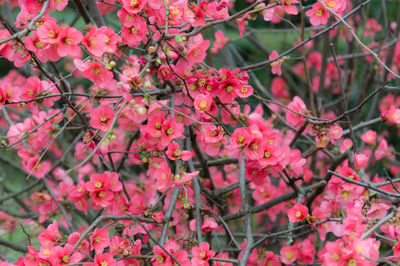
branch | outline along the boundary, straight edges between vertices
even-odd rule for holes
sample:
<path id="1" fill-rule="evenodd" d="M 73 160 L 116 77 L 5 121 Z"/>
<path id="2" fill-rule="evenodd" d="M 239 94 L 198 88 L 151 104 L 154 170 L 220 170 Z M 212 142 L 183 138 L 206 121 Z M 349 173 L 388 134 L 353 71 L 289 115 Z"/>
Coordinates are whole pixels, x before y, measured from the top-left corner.
<path id="1" fill-rule="evenodd" d="M 36 22 L 42 18 L 45 14 L 50 1 L 51 0 L 45 0 L 45 1 L 43 4 L 42 8 L 36 17 L 34 17 L 27 27 L 23 30 L 14 34 L 10 37 L 6 38 L 0 40 L 0 45 L 14 39 L 19 39 L 25 35 L 30 31 L 36 28 L 35 26 Z M 4 24 L 5 21 L 3 17 L 0 15 L 0 19 L 3 24 Z"/>
<path id="2" fill-rule="evenodd" d="M 309 37 L 295 46 L 288 50 L 282 53 L 277 57 L 273 59 L 268 60 L 251 65 L 244 67 L 240 68 L 243 70 L 253 70 L 261 68 L 286 56 L 295 51 L 299 48 L 303 46 L 307 43 L 317 38 L 325 33 L 330 31 L 343 22 L 339 20 L 338 21 L 321 31 L 316 34 Z M 366 0 L 366 1 L 362 3 L 355 8 L 353 10 L 343 17 L 343 19 L 347 19 L 348 18 L 354 14 L 360 9 L 369 3 L 372 0 Z"/>

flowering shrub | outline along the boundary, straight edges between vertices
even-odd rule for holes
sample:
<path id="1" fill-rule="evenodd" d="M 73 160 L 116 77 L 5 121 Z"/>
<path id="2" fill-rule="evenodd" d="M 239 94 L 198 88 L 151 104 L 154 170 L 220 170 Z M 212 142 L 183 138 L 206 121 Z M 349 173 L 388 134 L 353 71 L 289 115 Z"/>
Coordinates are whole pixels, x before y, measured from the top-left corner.
<path id="1" fill-rule="evenodd" d="M 265 1 L 261 0 L 234 1 L 224 0 L 0 0 L 0 54 L 3 74 L 0 78 L 1 185 L 0 208 L 0 226 L 4 233 L 0 240 L 0 265 L 34 266 L 39 265 L 271 265 L 292 264 L 353 265 L 400 264 L 400 210 L 398 206 L 400 195 L 398 149 L 400 117 L 399 77 L 400 61 L 400 13 L 396 1 L 302 0 Z M 283 39 L 279 32 L 289 32 Z"/>

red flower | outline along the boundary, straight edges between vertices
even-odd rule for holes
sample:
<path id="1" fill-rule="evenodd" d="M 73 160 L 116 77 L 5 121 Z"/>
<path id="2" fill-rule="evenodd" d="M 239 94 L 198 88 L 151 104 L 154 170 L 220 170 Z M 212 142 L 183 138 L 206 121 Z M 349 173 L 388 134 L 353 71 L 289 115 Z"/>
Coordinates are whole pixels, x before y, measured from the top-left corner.
<path id="1" fill-rule="evenodd" d="M 92 110 L 93 111 L 89 114 L 91 115 L 90 124 L 93 128 L 98 129 L 102 131 L 106 131 L 110 129 L 112 123 L 115 115 L 115 113 L 110 106 L 106 105 L 101 105 L 97 108 Z"/>
<path id="2" fill-rule="evenodd" d="M 94 258 L 94 262 L 85 263 L 84 266 L 117 266 L 117 261 L 114 259 L 112 254 L 110 253 L 105 253 L 103 254 L 97 254 Z"/>
<path id="3" fill-rule="evenodd" d="M 299 258 L 299 250 L 297 246 L 296 245 L 292 245 L 294 246 L 284 247 L 280 250 L 281 260 L 283 263 L 288 265 L 291 264 Z"/>
<path id="4" fill-rule="evenodd" d="M 95 27 L 92 27 L 89 33 L 87 33 L 83 39 L 82 44 L 86 47 L 89 52 L 95 56 L 99 57 L 103 55 L 106 50 L 106 44 L 107 36 Z"/>
<path id="5" fill-rule="evenodd" d="M 136 14 L 140 12 L 143 9 L 147 2 L 147 0 L 124 0 L 120 1 L 122 2 L 124 9 L 128 12 L 132 14 Z"/>
<path id="6" fill-rule="evenodd" d="M 302 204 L 300 203 L 296 203 L 288 212 L 289 221 L 292 223 L 303 221 L 308 215 L 308 208 Z"/>
<path id="7" fill-rule="evenodd" d="M 195 266 L 204 266 L 209 265 L 208 260 L 209 262 L 209 259 L 215 256 L 215 251 L 211 250 L 210 251 L 210 247 L 209 243 L 205 242 L 200 243 L 200 247 L 193 247 L 192 250 L 193 257 L 191 260 L 191 264 Z"/>
<path id="8" fill-rule="evenodd" d="M 171 117 L 166 120 L 163 124 L 161 130 L 161 143 L 163 146 L 167 146 L 171 141 L 177 138 L 182 138 L 183 136 L 184 128 L 182 124 L 177 122 L 174 118 Z"/>
<path id="9" fill-rule="evenodd" d="M 281 58 L 270 63 L 271 67 L 271 72 L 274 74 L 281 76 L 282 75 L 281 66 L 282 62 Z M 269 57 L 269 60 L 271 60 L 278 57 L 279 56 L 277 52 L 274 50 L 273 50 Z"/>
<path id="10" fill-rule="evenodd" d="M 77 58 L 80 57 L 81 53 L 81 49 L 78 45 L 82 40 L 83 36 L 81 32 L 72 27 L 67 27 L 60 31 L 59 36 L 58 35 L 59 41 L 57 47 L 57 52 L 61 57 L 70 56 Z"/>
<path id="11" fill-rule="evenodd" d="M 97 254 L 99 254 L 103 252 L 104 248 L 108 247 L 110 244 L 109 234 L 108 229 L 104 228 L 103 229 L 99 229 L 95 228 L 91 240 L 91 250 L 95 250 Z"/>
<path id="12" fill-rule="evenodd" d="M 171 160 L 181 159 L 185 161 L 190 160 L 191 156 L 192 158 L 192 153 L 189 151 L 182 151 L 180 148 L 179 144 L 175 142 L 172 142 L 168 147 L 167 152 L 166 150 L 167 157 Z"/>
<path id="13" fill-rule="evenodd" d="M 313 26 L 317 26 L 326 24 L 328 20 L 330 14 L 329 11 L 324 8 L 321 4 L 317 2 L 313 5 L 312 9 L 308 10 L 306 13 L 306 15 L 310 17 L 310 22 Z"/>
<path id="14" fill-rule="evenodd" d="M 195 97 L 194 102 L 194 106 L 197 112 L 199 113 L 203 113 L 210 110 L 212 103 L 212 99 L 210 95 L 206 94 L 199 94 Z"/>

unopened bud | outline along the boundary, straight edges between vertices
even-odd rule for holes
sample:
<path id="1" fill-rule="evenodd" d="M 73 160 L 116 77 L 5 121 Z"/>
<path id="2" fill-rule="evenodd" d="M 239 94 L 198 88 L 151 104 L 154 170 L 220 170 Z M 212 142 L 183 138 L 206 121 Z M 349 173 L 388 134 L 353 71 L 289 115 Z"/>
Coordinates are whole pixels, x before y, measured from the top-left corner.
<path id="1" fill-rule="evenodd" d="M 148 53 L 150 54 L 154 54 L 156 52 L 156 48 L 154 46 L 150 46 L 148 49 Z"/>

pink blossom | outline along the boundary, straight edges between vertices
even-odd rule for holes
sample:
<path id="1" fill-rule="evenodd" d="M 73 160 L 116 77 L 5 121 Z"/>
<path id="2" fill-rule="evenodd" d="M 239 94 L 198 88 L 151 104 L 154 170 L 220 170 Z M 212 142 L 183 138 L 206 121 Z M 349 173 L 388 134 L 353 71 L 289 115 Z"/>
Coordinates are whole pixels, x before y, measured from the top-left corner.
<path id="1" fill-rule="evenodd" d="M 274 60 L 274 61 L 270 63 L 271 67 L 271 72 L 274 74 L 281 76 L 282 74 L 281 68 L 282 60 L 280 59 L 276 60 Z M 269 60 L 272 60 L 278 57 L 279 56 L 277 52 L 274 50 L 273 50 L 269 57 Z"/>
<path id="2" fill-rule="evenodd" d="M 63 57 L 67 56 L 71 56 L 76 58 L 80 57 L 81 53 L 81 49 L 78 45 L 82 40 L 83 36 L 81 32 L 72 27 L 67 27 L 63 29 L 62 29 L 59 34 L 58 36 L 59 40 L 57 47 L 57 51 L 59 55 L 59 56 Z"/>
<path id="3" fill-rule="evenodd" d="M 329 11 L 324 8 L 321 4 L 317 2 L 313 5 L 312 9 L 308 10 L 305 14 L 310 17 L 310 23 L 314 26 L 325 25 L 327 22 L 330 14 Z"/>
<path id="4" fill-rule="evenodd" d="M 178 143 L 174 142 L 172 142 L 168 147 L 166 153 L 169 159 L 174 160 L 178 159 L 182 159 L 184 161 L 190 160 L 191 156 L 192 158 L 192 153 L 189 151 L 182 151 L 180 148 Z"/>
<path id="5" fill-rule="evenodd" d="M 307 119 L 300 114 L 306 114 L 307 110 L 307 109 L 304 103 L 300 97 L 296 96 L 292 99 L 294 100 L 288 104 L 288 108 L 291 110 L 287 110 L 286 115 L 286 119 L 289 124 L 293 126 L 300 127 L 305 121 Z"/>
<path id="6" fill-rule="evenodd" d="M 293 223 L 303 221 L 308 215 L 308 208 L 300 203 L 296 203 L 288 212 L 289 221 Z"/>
<path id="7" fill-rule="evenodd" d="M 91 238 L 91 243 L 90 241 L 91 246 L 91 250 L 95 250 L 97 254 L 101 254 L 103 252 L 104 248 L 108 247 L 110 244 L 109 233 L 107 228 L 97 229 L 96 227 Z"/>
<path id="8" fill-rule="evenodd" d="M 132 14 L 136 14 L 140 12 L 143 9 L 147 2 L 147 0 L 121 0 L 122 3 L 125 10 L 130 13 Z"/>
<path id="9" fill-rule="evenodd" d="M 297 15 L 298 13 L 298 11 L 296 7 L 291 4 L 295 4 L 298 3 L 298 0 L 283 0 L 283 7 L 286 13 L 292 15 Z"/>
<path id="10" fill-rule="evenodd" d="M 377 133 L 375 131 L 371 130 L 367 130 L 366 132 L 361 135 L 361 140 L 368 144 L 373 145 L 375 144 L 376 140 Z"/>
<path id="11" fill-rule="evenodd" d="M 299 257 L 299 250 L 297 246 L 293 245 L 293 246 L 284 247 L 280 249 L 281 260 L 284 264 L 288 265 L 294 263 Z"/>
<path id="12" fill-rule="evenodd" d="M 230 39 L 226 38 L 223 32 L 218 30 L 218 31 L 215 32 L 214 36 L 215 40 L 213 44 L 212 51 L 214 54 L 218 52 L 218 50 L 222 49 L 226 44 L 229 40 Z"/>
<path id="13" fill-rule="evenodd" d="M 93 128 L 98 129 L 102 131 L 106 131 L 110 129 L 113 121 L 114 119 L 115 113 L 110 106 L 106 105 L 100 105 L 100 106 L 92 110 L 91 115 L 90 124 Z"/>
<path id="14" fill-rule="evenodd" d="M 106 45 L 106 41 L 108 37 L 101 31 L 96 28 L 97 27 L 92 27 L 89 32 L 84 37 L 82 41 L 82 44 L 86 47 L 89 52 L 95 56 L 99 57 L 103 55 L 105 52 L 107 47 Z"/>
<path id="15" fill-rule="evenodd" d="M 212 99 L 210 95 L 206 94 L 199 94 L 195 97 L 194 102 L 194 106 L 197 112 L 199 113 L 203 113 L 209 111 L 211 107 L 212 101 Z"/>
<path id="16" fill-rule="evenodd" d="M 191 260 L 191 264 L 197 266 L 204 266 L 209 265 L 208 260 L 216 255 L 215 251 L 211 250 L 210 251 L 210 247 L 209 243 L 205 242 L 200 243 L 200 247 L 193 247 L 192 250 L 193 257 Z"/>

